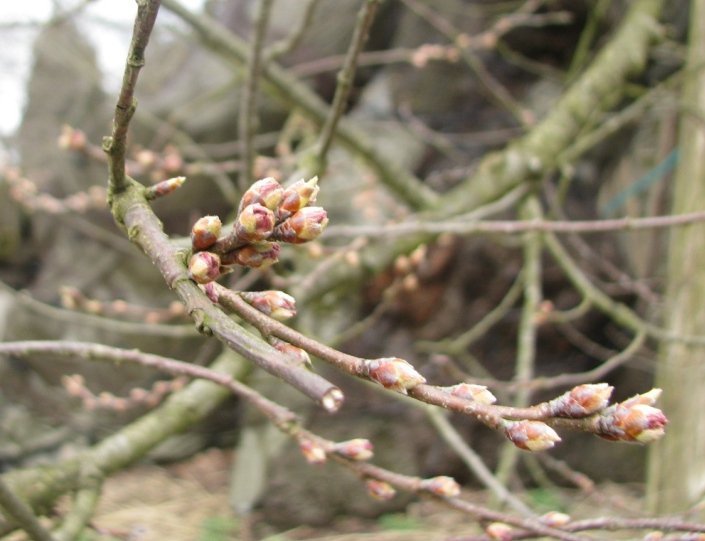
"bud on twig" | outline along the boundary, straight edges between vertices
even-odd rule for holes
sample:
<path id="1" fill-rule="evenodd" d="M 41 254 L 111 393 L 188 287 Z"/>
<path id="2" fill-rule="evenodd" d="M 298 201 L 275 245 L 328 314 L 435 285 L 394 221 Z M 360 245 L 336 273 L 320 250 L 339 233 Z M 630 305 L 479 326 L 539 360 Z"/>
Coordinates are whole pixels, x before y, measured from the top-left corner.
<path id="1" fill-rule="evenodd" d="M 292 344 L 274 337 L 270 337 L 269 342 L 273 347 L 285 355 L 293 364 L 306 366 L 308 367 L 312 365 L 311 359 L 308 353 L 303 349 Z"/>
<path id="2" fill-rule="evenodd" d="M 597 435 L 607 440 L 645 443 L 649 443 L 662 437 L 665 432 L 665 427 L 668 422 L 667 418 L 660 409 L 651 406 L 660 392 L 651 392 L 643 395 L 638 395 L 618 404 L 613 405 L 601 414 L 597 424 Z"/>
<path id="3" fill-rule="evenodd" d="M 493 522 L 488 525 L 485 529 L 485 531 L 490 538 L 494 540 L 501 541 L 508 541 L 513 538 L 514 530 L 508 525 L 504 523 L 500 522 Z"/>
<path id="4" fill-rule="evenodd" d="M 274 212 L 279 206 L 282 200 L 284 190 L 280 184 L 273 177 L 268 177 L 257 181 L 249 187 L 243 195 L 240 202 L 238 213 L 242 212 L 248 205 L 259 204 Z"/>
<path id="5" fill-rule="evenodd" d="M 266 207 L 260 204 L 253 204 L 247 206 L 239 213 L 233 228 L 235 235 L 240 241 L 249 242 L 257 242 L 265 240 L 271 235 L 274 229 L 275 219 L 273 212 Z"/>
<path id="6" fill-rule="evenodd" d="M 562 441 L 555 431 L 545 423 L 539 421 L 525 420 L 516 421 L 504 420 L 503 424 L 505 435 L 513 444 L 521 449 L 532 451 L 542 451 L 554 447 L 555 443 Z"/>
<path id="7" fill-rule="evenodd" d="M 197 252 L 191 256 L 188 267 L 190 278 L 200 284 L 206 284 L 214 280 L 220 276 L 220 266 L 221 262 L 218 255 L 210 252 Z"/>
<path id="8" fill-rule="evenodd" d="M 178 176 L 161 181 L 154 185 L 149 187 L 145 191 L 145 198 L 148 200 L 153 200 L 170 194 L 182 186 L 186 180 L 186 176 Z"/>
<path id="9" fill-rule="evenodd" d="M 431 493 L 440 497 L 457 497 L 460 493 L 460 486 L 452 477 L 446 476 L 437 476 L 427 479 L 423 479 L 420 484 L 420 489 Z"/>
<path id="10" fill-rule="evenodd" d="M 215 244 L 221 233 L 222 225 L 220 218 L 217 216 L 204 216 L 197 220 L 194 224 L 191 231 L 191 236 L 192 246 L 194 250 L 203 250 L 208 248 Z"/>
<path id="11" fill-rule="evenodd" d="M 293 244 L 301 244 L 316 239 L 323 231 L 328 223 L 327 212 L 321 207 L 305 207 L 295 213 L 275 228 L 273 235 L 274 239 Z"/>
<path id="12" fill-rule="evenodd" d="M 386 501 L 392 499 L 396 495 L 396 491 L 389 483 L 375 479 L 367 479 L 365 483 L 368 493 L 373 498 L 382 501 Z"/>
<path id="13" fill-rule="evenodd" d="M 542 523 L 550 527 L 555 528 L 559 528 L 565 525 L 570 522 L 571 518 L 569 515 L 556 511 L 549 511 L 538 518 Z"/>
<path id="14" fill-rule="evenodd" d="M 579 385 L 548 403 L 550 415 L 560 417 L 566 417 L 575 418 L 588 416 L 604 409 L 608 405 L 610 397 L 614 388 L 605 383 L 598 384 L 585 384 Z"/>
<path id="15" fill-rule="evenodd" d="M 366 461 L 373 457 L 373 445 L 369 440 L 362 438 L 356 438 L 349 440 L 336 443 L 333 447 L 333 451 L 340 455 L 355 461 Z"/>
<path id="16" fill-rule="evenodd" d="M 495 396 L 488 390 L 486 386 L 474 384 L 461 383 L 452 386 L 444 387 L 443 390 L 456 397 L 486 405 L 494 404 L 497 400 Z"/>
<path id="17" fill-rule="evenodd" d="M 399 392 L 403 394 L 407 394 L 407 390 L 426 382 L 425 378 L 418 373 L 411 364 L 402 359 L 393 357 L 370 360 L 365 360 L 365 367 L 366 375 L 386 388 Z"/>
<path id="18" fill-rule="evenodd" d="M 318 177 L 314 177 L 307 181 L 300 180 L 285 189 L 279 207 L 280 213 L 285 216 L 292 214 L 307 206 L 311 203 L 315 202 L 319 189 L 318 184 Z"/>
<path id="19" fill-rule="evenodd" d="M 278 243 L 264 242 L 249 245 L 236 249 L 221 256 L 221 263 L 226 266 L 239 265 L 251 268 L 267 268 L 278 261 L 280 250 L 280 246 Z"/>
<path id="20" fill-rule="evenodd" d="M 309 439 L 299 439 L 299 447 L 307 462 L 311 464 L 322 464 L 326 462 L 327 458 L 325 449 L 318 443 Z"/>
<path id="21" fill-rule="evenodd" d="M 293 297 L 281 291 L 275 290 L 269 290 L 257 292 L 244 292 L 240 293 L 241 297 L 248 303 L 261 312 L 276 320 L 283 321 L 291 318 L 296 315 L 296 303 Z"/>

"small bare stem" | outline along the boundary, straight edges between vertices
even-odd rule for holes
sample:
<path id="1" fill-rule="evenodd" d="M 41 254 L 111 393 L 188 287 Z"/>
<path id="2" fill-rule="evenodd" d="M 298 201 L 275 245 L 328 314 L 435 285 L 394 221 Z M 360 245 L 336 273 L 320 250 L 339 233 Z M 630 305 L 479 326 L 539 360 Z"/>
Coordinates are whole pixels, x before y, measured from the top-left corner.
<path id="1" fill-rule="evenodd" d="M 5 482 L 0 476 L 0 506 L 4 511 L 8 517 L 14 519 L 17 523 L 28 535 L 34 541 L 56 541 L 53 537 L 40 523 L 33 511 L 25 502 L 18 498 Z"/>

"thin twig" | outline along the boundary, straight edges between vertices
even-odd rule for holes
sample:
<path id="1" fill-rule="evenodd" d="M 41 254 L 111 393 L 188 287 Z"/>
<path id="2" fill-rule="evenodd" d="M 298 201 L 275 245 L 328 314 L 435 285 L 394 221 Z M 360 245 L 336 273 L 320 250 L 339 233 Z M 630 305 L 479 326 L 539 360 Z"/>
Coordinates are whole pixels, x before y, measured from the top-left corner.
<path id="1" fill-rule="evenodd" d="M 253 36 L 251 35 L 249 53 L 247 59 L 247 72 L 246 83 L 243 87 L 240 103 L 239 120 L 239 132 L 242 164 L 239 177 L 239 188 L 243 193 L 253 180 L 253 170 L 255 155 L 253 140 L 256 129 L 258 85 L 261 73 L 262 55 L 266 32 L 268 26 L 273 0 L 259 0 L 254 22 Z"/>
<path id="2" fill-rule="evenodd" d="M 131 119 L 136 109 L 136 102 L 134 94 L 138 76 L 141 69 L 145 62 L 144 54 L 155 22 L 160 5 L 160 0 L 138 0 L 138 9 L 124 73 L 123 80 L 114 115 L 112 135 L 104 140 L 103 147 L 110 158 L 109 163 L 109 184 L 112 192 L 120 192 L 126 188 L 125 164 L 127 131 Z"/>
<path id="3" fill-rule="evenodd" d="M 276 60 L 282 56 L 296 49 L 306 35 L 306 32 L 310 29 L 310 25 L 316 8 L 321 0 L 307 0 L 307 4 L 304 8 L 298 27 L 295 29 L 285 38 L 272 44 L 264 53 L 265 62 Z"/>
<path id="4" fill-rule="evenodd" d="M 6 484 L 2 477 L 0 477 L 0 508 L 2 508 L 9 518 L 13 519 L 28 535 L 33 541 L 56 541 L 52 535 L 42 526 L 31 507 L 17 497 L 10 487 Z"/>

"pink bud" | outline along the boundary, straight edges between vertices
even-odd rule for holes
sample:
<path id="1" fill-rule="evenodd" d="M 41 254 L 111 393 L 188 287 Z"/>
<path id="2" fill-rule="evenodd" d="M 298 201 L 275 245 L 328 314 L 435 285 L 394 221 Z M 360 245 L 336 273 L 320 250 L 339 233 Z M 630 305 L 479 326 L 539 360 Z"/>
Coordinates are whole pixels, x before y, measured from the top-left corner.
<path id="1" fill-rule="evenodd" d="M 557 528 L 561 527 L 565 525 L 570 522 L 571 518 L 568 514 L 555 511 L 550 511 L 538 518 L 544 524 L 550 527 Z"/>
<path id="2" fill-rule="evenodd" d="M 437 476 L 427 479 L 423 479 L 420 484 L 420 488 L 433 494 L 440 497 L 457 497 L 460 493 L 460 486 L 452 477 L 446 476 Z"/>
<path id="3" fill-rule="evenodd" d="M 597 435 L 609 440 L 645 443 L 649 443 L 662 437 L 665 432 L 665 426 L 669 422 L 661 410 L 642 403 L 634 403 L 633 399 L 624 402 L 611 407 L 602 414 L 597 425 Z"/>
<path id="4" fill-rule="evenodd" d="M 373 457 L 373 445 L 369 440 L 362 438 L 353 439 L 336 443 L 333 447 L 333 451 L 349 459 L 357 461 L 366 461 Z"/>
<path id="5" fill-rule="evenodd" d="M 313 177 L 308 181 L 300 180 L 285 189 L 283 195 L 279 208 L 282 213 L 287 215 L 292 214 L 307 206 L 311 203 L 315 202 L 319 189 L 317 183 L 319 177 Z"/>
<path id="6" fill-rule="evenodd" d="M 322 207 L 305 207 L 300 210 L 276 227 L 274 234 L 275 239 L 294 244 L 301 244 L 316 239 L 323 231 L 328 223 L 327 213 Z"/>
<path id="7" fill-rule="evenodd" d="M 284 191 L 281 185 L 273 177 L 268 177 L 257 181 L 250 186 L 243 195 L 239 207 L 239 213 L 248 206 L 254 204 L 259 204 L 273 211 L 279 207 Z"/>
<path id="8" fill-rule="evenodd" d="M 203 250 L 212 246 L 217 240 L 221 233 L 222 225 L 220 218 L 217 216 L 204 216 L 197 220 L 193 226 L 191 232 L 191 236 L 192 246 L 194 250 Z"/>
<path id="9" fill-rule="evenodd" d="M 486 527 L 485 531 L 490 538 L 494 540 L 501 541 L 507 541 L 512 540 L 514 531 L 510 526 L 504 523 L 498 522 L 493 522 Z"/>
<path id="10" fill-rule="evenodd" d="M 239 265 L 251 268 L 267 268 L 278 261 L 281 246 L 277 243 L 265 242 L 261 243 L 252 244 L 236 249 L 221 256 L 221 263 L 226 266 L 235 265 Z"/>
<path id="11" fill-rule="evenodd" d="M 239 240 L 246 242 L 256 242 L 265 240 L 271 235 L 274 229 L 275 221 L 273 212 L 261 204 L 253 204 L 247 206 L 239 213 L 233 228 L 235 234 Z"/>
<path id="12" fill-rule="evenodd" d="M 145 192 L 146 199 L 151 200 L 168 195 L 175 191 L 183 185 L 187 178 L 183 176 L 178 176 L 164 180 L 148 188 Z"/>
<path id="13" fill-rule="evenodd" d="M 247 302 L 261 312 L 277 320 L 282 321 L 290 318 L 296 315 L 296 306 L 295 299 L 291 296 L 281 291 L 275 290 L 268 290 L 259 292 L 245 292 L 241 293 L 241 297 Z"/>
<path id="14" fill-rule="evenodd" d="M 368 493 L 373 498 L 382 501 L 386 501 L 392 499 L 396 495 L 396 491 L 389 483 L 375 479 L 367 479 L 365 483 Z"/>
<path id="15" fill-rule="evenodd" d="M 614 388 L 604 383 L 597 384 L 587 384 L 579 385 L 555 399 L 549 402 L 550 411 L 553 416 L 575 418 L 588 416 L 604 409 L 608 405 L 613 389 Z"/>
<path id="16" fill-rule="evenodd" d="M 302 439 L 299 440 L 299 447 L 307 462 L 311 464 L 321 464 L 326 462 L 327 458 L 325 449 L 319 444 L 309 439 Z"/>
<path id="17" fill-rule="evenodd" d="M 407 390 L 426 382 L 425 378 L 418 373 L 411 364 L 401 358 L 391 357 L 365 361 L 366 374 L 372 379 L 376 381 L 386 388 L 399 392 L 403 394 L 407 394 Z"/>
<path id="18" fill-rule="evenodd" d="M 507 437 L 512 443 L 521 449 L 532 451 L 542 451 L 554 447 L 555 443 L 562 441 L 555 431 L 545 423 L 539 421 L 523 420 L 518 421 L 504 421 L 504 430 Z"/>
<path id="19" fill-rule="evenodd" d="M 210 252 L 196 252 L 191 258 L 188 266 L 190 278 L 201 284 L 206 284 L 214 280 L 220 276 L 220 259 L 218 255 Z"/>
<path id="20" fill-rule="evenodd" d="M 453 396 L 486 405 L 494 404 L 497 400 L 495 396 L 488 390 L 486 386 L 466 383 L 461 383 L 455 385 L 442 388 L 447 392 Z"/>

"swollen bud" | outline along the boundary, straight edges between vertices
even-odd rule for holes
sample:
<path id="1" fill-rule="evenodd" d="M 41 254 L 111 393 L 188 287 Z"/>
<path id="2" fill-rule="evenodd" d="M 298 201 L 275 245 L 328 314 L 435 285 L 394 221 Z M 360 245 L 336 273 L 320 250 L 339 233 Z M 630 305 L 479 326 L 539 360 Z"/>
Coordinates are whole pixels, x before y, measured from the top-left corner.
<path id="1" fill-rule="evenodd" d="M 305 207 L 311 203 L 315 202 L 319 189 L 318 184 L 318 177 L 314 177 L 307 181 L 300 180 L 285 189 L 279 207 L 280 213 L 286 216 L 294 213 Z"/>
<path id="2" fill-rule="evenodd" d="M 365 480 L 365 484 L 369 495 L 373 498 L 382 501 L 386 501 L 392 499 L 396 495 L 396 491 L 389 483 L 375 479 L 370 479 Z"/>
<path id="3" fill-rule="evenodd" d="M 394 357 L 371 360 L 365 360 L 365 373 L 371 379 L 379 383 L 386 388 L 405 394 L 408 390 L 418 385 L 426 382 L 425 378 L 415 370 L 413 366 L 405 360 Z"/>
<path id="4" fill-rule="evenodd" d="M 497 541 L 508 541 L 512 539 L 514 535 L 514 531 L 513 528 L 505 523 L 499 522 L 493 522 L 488 525 L 485 529 L 485 531 L 490 538 Z"/>
<path id="5" fill-rule="evenodd" d="M 189 277 L 200 284 L 206 284 L 216 279 L 220 276 L 220 259 L 218 255 L 210 252 L 196 252 L 191 258 L 188 265 Z"/>
<path id="6" fill-rule="evenodd" d="M 242 212 L 248 205 L 259 204 L 273 211 L 278 208 L 282 200 L 284 190 L 280 184 L 273 177 L 268 177 L 257 181 L 248 188 L 242 197 L 239 207 L 238 213 Z"/>
<path id="7" fill-rule="evenodd" d="M 154 185 L 149 187 L 145 191 L 145 198 L 148 200 L 153 200 L 170 194 L 182 186 L 186 180 L 186 176 L 178 176 L 161 181 Z"/>
<path id="8" fill-rule="evenodd" d="M 269 340 L 270 345 L 285 355 L 292 364 L 299 366 L 312 366 L 312 361 L 307 351 L 290 343 L 274 337 L 270 337 Z"/>
<path id="9" fill-rule="evenodd" d="M 299 440 L 299 447 L 307 462 L 311 464 L 321 464 L 326 462 L 327 457 L 325 449 L 318 443 L 312 440 L 303 438 Z"/>
<path id="10" fill-rule="evenodd" d="M 238 239 L 245 242 L 256 242 L 265 240 L 273 233 L 275 222 L 275 218 L 273 212 L 263 205 L 256 203 L 245 207 L 239 214 L 233 227 L 233 231 Z"/>
<path id="11" fill-rule="evenodd" d="M 301 209 L 287 219 L 275 228 L 273 238 L 289 243 L 296 244 L 301 244 L 315 239 L 320 236 L 328 223 L 328 219 L 326 211 L 321 207 L 306 207 Z"/>
<path id="12" fill-rule="evenodd" d="M 241 292 L 241 297 L 248 303 L 261 312 L 276 320 L 283 321 L 291 318 L 296 315 L 296 305 L 295 300 L 292 296 L 277 290 L 268 290 L 257 292 Z"/>
<path id="13" fill-rule="evenodd" d="M 208 248 L 215 244 L 221 232 L 222 226 L 221 219 L 217 216 L 209 216 L 202 217 L 196 221 L 191 230 L 191 236 L 192 246 L 194 250 L 203 250 Z"/>
<path id="14" fill-rule="evenodd" d="M 649 443 L 662 437 L 665 432 L 665 427 L 668 422 L 667 418 L 660 409 L 643 403 L 634 403 L 634 399 L 630 399 L 622 403 L 614 405 L 602 413 L 599 419 L 596 432 L 598 436 L 608 440 L 644 443 Z"/>
<path id="15" fill-rule="evenodd" d="M 550 415 L 560 417 L 568 417 L 575 418 L 588 416 L 604 409 L 608 405 L 613 389 L 614 388 L 605 383 L 597 384 L 585 384 L 579 385 L 548 403 Z"/>
<path id="16" fill-rule="evenodd" d="M 264 242 L 244 246 L 222 255 L 221 260 L 222 264 L 226 266 L 238 265 L 247 267 L 264 269 L 277 262 L 281 249 L 279 243 Z"/>
<path id="17" fill-rule="evenodd" d="M 571 520 L 570 515 L 556 511 L 550 511 L 539 517 L 539 521 L 544 524 L 550 527 L 555 528 L 559 528 L 568 524 Z"/>
<path id="18" fill-rule="evenodd" d="M 532 451 L 541 451 L 553 448 L 556 443 L 562 440 L 555 431 L 545 423 L 538 421 L 525 420 L 515 421 L 505 420 L 503 426 L 506 437 L 516 446 L 521 449 Z"/>
<path id="19" fill-rule="evenodd" d="M 424 490 L 440 497 L 457 497 L 460 493 L 460 486 L 452 477 L 446 476 L 437 476 L 427 479 L 423 479 L 420 484 L 420 489 Z"/>
<path id="20" fill-rule="evenodd" d="M 460 383 L 452 386 L 443 387 L 444 391 L 456 397 L 486 405 L 494 404 L 497 400 L 495 396 L 488 390 L 486 386 L 474 384 Z"/>
<path id="21" fill-rule="evenodd" d="M 341 442 L 335 443 L 332 450 L 340 455 L 355 461 L 366 461 L 373 457 L 373 445 L 369 440 L 362 438 L 353 439 Z"/>

